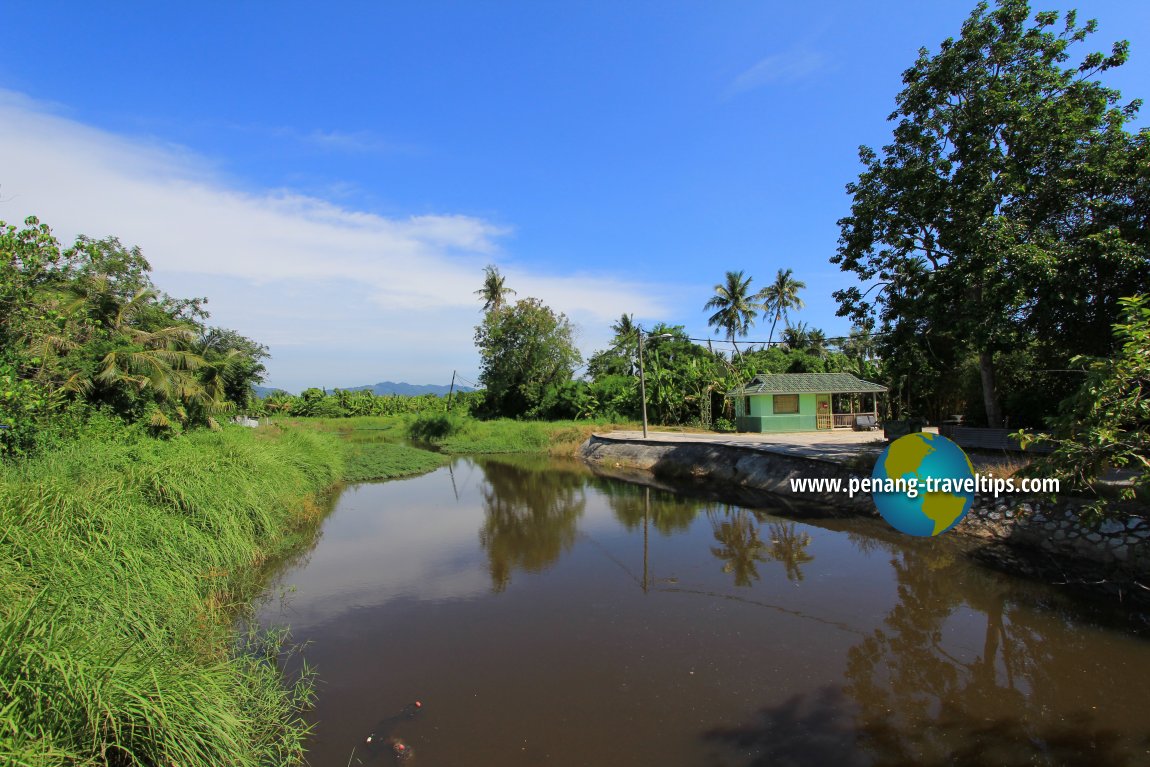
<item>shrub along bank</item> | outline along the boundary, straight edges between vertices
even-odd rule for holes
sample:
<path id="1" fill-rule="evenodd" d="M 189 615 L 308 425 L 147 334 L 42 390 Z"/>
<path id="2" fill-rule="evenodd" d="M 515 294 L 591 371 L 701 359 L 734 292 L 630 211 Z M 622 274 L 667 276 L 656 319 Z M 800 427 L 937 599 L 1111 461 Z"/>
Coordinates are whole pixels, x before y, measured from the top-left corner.
<path id="1" fill-rule="evenodd" d="M 634 428 L 634 424 L 614 424 L 604 421 L 526 421 L 506 419 L 484 420 L 450 414 L 434 414 L 420 416 L 408 422 L 407 434 L 410 439 L 431 443 L 447 454 L 516 453 L 540 453 L 568 457 L 576 455 L 579 447 L 594 432 L 625 428 Z"/>
<path id="2" fill-rule="evenodd" d="M 311 692 L 307 678 L 286 687 L 276 662 L 280 645 L 274 636 L 236 636 L 236 612 L 259 587 L 260 566 L 312 534 L 325 509 L 319 495 L 342 477 L 344 450 L 332 436 L 301 430 L 237 430 L 199 431 L 167 442 L 121 435 L 119 439 L 86 440 L 0 470 L 0 763 L 18 765 L 284 765 L 300 759 L 306 729 L 298 713 Z"/>
<path id="3" fill-rule="evenodd" d="M 463 414 L 440 412 L 377 417 L 325 418 L 290 418 L 276 421 L 281 426 L 338 434 L 348 446 L 348 481 L 392 477 L 433 469 L 441 463 L 429 463 L 428 452 L 399 443 L 410 441 L 429 446 L 443 454 L 539 453 L 565 457 L 577 456 L 579 446 L 594 432 L 639 428 L 637 424 L 594 420 L 540 421 L 505 419 L 484 420 Z M 354 468 L 357 462 L 373 462 L 372 453 L 382 454 L 381 463 L 392 461 L 421 468 L 402 473 L 362 474 Z M 421 462 L 416 456 L 417 452 L 425 455 Z"/>

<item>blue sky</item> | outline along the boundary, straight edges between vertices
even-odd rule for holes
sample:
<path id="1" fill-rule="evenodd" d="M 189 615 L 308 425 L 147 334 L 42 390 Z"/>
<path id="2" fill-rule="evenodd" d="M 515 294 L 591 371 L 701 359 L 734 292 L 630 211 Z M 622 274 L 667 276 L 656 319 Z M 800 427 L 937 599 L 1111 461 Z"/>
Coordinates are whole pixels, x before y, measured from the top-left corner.
<path id="1" fill-rule="evenodd" d="M 213 321 L 270 345 L 269 383 L 291 389 L 361 385 L 386 379 L 446 384 L 454 368 L 473 381 L 479 372 L 471 335 L 480 315 L 476 296 L 485 263 L 498 264 L 519 297 L 536 296 L 576 321 L 584 354 L 606 345 L 611 320 L 629 311 L 647 326 L 659 320 L 684 325 L 693 336 L 713 336 L 702 307 L 727 269 L 747 271 L 759 287 L 784 267 L 808 285 L 798 319 L 838 336 L 848 331 L 830 295 L 850 280 L 829 263 L 849 201 L 843 187 L 858 175 L 857 147 L 884 145 L 901 74 L 922 47 L 957 33 L 973 2 L 638 2 L 304 3 L 298 2 L 96 3 L 7 0 L 7 35 L 0 53 L 0 221 L 36 214 L 62 237 L 115 235 L 144 249 L 161 288 L 177 296 L 207 295 Z M 1089 0 L 1079 15 L 1100 19 L 1089 51 L 1129 38 L 1132 61 L 1105 79 L 1128 99 L 1145 96 L 1150 76 L 1150 3 Z M 1066 9 L 1075 3 L 1035 3 L 1035 9 Z M 749 338 L 766 338 L 764 323 Z"/>

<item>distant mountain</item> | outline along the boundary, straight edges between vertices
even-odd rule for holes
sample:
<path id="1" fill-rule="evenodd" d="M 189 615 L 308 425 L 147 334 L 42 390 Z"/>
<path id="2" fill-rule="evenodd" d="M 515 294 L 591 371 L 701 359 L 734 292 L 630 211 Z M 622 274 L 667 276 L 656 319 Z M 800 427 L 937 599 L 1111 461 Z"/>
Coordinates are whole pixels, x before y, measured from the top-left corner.
<path id="1" fill-rule="evenodd" d="M 255 396 L 260 399 L 264 399 L 276 393 L 289 393 L 285 390 L 272 387 L 266 387 L 255 385 L 252 388 Z"/>
<path id="2" fill-rule="evenodd" d="M 349 391 L 369 390 L 378 396 L 393 395 L 415 396 L 426 394 L 432 394 L 445 397 L 450 391 L 450 386 L 444 385 L 415 385 L 407 383 L 386 381 L 371 385 L 349 387 Z M 473 391 L 472 388 L 456 384 L 455 392 L 464 392 Z"/>

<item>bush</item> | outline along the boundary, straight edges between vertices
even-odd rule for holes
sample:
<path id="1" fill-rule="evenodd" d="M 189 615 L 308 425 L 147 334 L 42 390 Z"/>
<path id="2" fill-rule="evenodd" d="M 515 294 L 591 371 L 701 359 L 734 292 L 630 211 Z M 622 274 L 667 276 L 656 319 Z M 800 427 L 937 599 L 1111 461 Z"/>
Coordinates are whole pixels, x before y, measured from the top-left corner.
<path id="1" fill-rule="evenodd" d="M 713 430 L 719 432 L 736 432 L 736 427 L 735 423 L 725 418 L 720 417 L 713 420 Z"/>
<path id="2" fill-rule="evenodd" d="M 417 417 L 408 427 L 408 437 L 414 441 L 431 442 L 441 440 L 462 432 L 467 422 L 467 418 L 448 413 L 436 413 Z"/>

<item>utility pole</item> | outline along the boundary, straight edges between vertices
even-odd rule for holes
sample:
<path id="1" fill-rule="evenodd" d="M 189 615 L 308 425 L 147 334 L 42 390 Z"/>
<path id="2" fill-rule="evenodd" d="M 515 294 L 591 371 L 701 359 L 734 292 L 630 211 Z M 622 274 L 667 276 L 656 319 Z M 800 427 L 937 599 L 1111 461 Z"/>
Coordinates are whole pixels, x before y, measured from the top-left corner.
<path id="1" fill-rule="evenodd" d="M 643 438 L 647 439 L 648 435 L 647 422 L 647 413 L 645 389 L 645 380 L 643 356 L 643 332 L 641 326 L 638 330 L 638 349 L 640 380 L 642 420 L 642 428 Z"/>
<path id="2" fill-rule="evenodd" d="M 454 382 L 456 377 L 456 371 L 453 370 L 453 373 L 450 386 L 446 409 L 450 412 L 454 386 Z"/>

